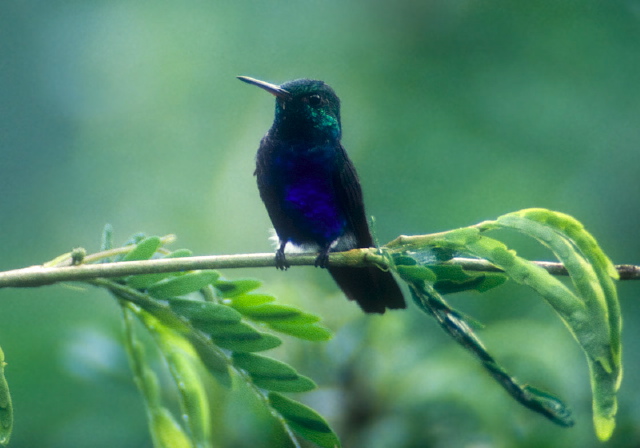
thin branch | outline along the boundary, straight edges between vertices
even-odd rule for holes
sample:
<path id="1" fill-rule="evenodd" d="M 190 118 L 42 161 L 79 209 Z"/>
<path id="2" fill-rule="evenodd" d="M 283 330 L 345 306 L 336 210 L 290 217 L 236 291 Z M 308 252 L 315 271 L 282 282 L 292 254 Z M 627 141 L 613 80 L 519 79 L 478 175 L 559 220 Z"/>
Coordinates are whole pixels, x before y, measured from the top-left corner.
<path id="1" fill-rule="evenodd" d="M 32 287 L 72 281 L 83 281 L 99 278 L 111 278 L 154 273 L 186 271 L 204 269 L 218 269 L 275 267 L 275 256 L 271 253 L 253 254 L 224 255 L 155 259 L 149 260 L 91 264 L 82 264 L 75 266 L 34 266 L 4 272 L 0 272 L 0 288 L 9 287 Z M 369 266 L 373 264 L 384 265 L 384 260 L 375 249 L 357 249 L 349 251 L 330 254 L 330 265 L 357 267 Z M 500 270 L 484 260 L 465 258 L 455 258 L 445 263 L 459 265 L 465 270 L 494 272 Z M 640 266 L 628 265 L 619 265 L 615 267 L 620 274 L 620 280 L 640 280 Z M 292 266 L 305 266 L 314 265 L 317 254 L 290 254 L 287 259 Z M 538 261 L 534 262 L 554 275 L 568 275 L 562 263 Z"/>
<path id="2" fill-rule="evenodd" d="M 444 264 L 455 264 L 460 265 L 463 269 L 471 271 L 500 272 L 502 271 L 490 263 L 482 259 L 464 258 L 455 258 Z M 619 280 L 640 280 L 640 266 L 627 264 L 614 265 L 619 275 Z M 533 263 L 548 271 L 550 274 L 558 276 L 567 276 L 568 272 L 566 268 L 563 264 L 558 262 L 538 261 L 533 261 Z"/>

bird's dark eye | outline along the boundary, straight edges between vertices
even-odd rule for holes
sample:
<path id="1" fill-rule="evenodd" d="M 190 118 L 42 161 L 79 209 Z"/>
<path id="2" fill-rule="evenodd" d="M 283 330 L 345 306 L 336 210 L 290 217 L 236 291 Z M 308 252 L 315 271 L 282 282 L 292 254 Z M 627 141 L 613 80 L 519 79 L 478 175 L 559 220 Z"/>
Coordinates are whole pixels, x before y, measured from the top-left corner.
<path id="1" fill-rule="evenodd" d="M 308 98 L 308 102 L 312 107 L 316 107 L 319 106 L 322 102 L 321 96 L 313 94 L 315 95 L 310 95 Z"/>

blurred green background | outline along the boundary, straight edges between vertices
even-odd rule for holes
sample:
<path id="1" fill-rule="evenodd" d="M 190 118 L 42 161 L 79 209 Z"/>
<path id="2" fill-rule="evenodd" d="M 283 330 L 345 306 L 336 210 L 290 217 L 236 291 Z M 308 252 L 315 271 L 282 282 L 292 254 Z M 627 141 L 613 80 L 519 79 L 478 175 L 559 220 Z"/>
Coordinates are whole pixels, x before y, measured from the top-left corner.
<path id="1" fill-rule="evenodd" d="M 235 75 L 247 75 L 278 83 L 301 77 L 323 79 L 335 88 L 343 103 L 344 143 L 360 172 L 369 214 L 375 215 L 377 238 L 383 243 L 400 234 L 428 233 L 465 226 L 525 207 L 545 207 L 568 213 L 582 221 L 616 263 L 640 263 L 640 150 L 640 1 L 623 1 L 351 1 L 61 1 L 3 1 L 0 10 L 0 270 L 42 263 L 79 245 L 95 252 L 104 223 L 112 223 L 118 244 L 136 232 L 179 235 L 178 245 L 203 255 L 271 251 L 267 238 L 270 225 L 252 176 L 256 146 L 272 121 L 273 97 L 237 81 Z M 270 269 L 224 272 L 227 277 L 255 276 L 266 280 L 262 290 L 320 315 L 337 334 L 327 345 L 285 341 L 285 348 L 270 352 L 319 382 L 320 390 L 300 397 L 327 417 L 349 447 L 600 447 L 592 430 L 587 365 L 577 345 L 547 305 L 527 290 L 510 285 L 485 295 L 452 295 L 451 303 L 486 324 L 480 334 L 491 352 L 521 380 L 556 393 L 572 406 L 578 424 L 572 429 L 559 428 L 513 402 L 468 355 L 414 307 L 380 317 L 364 316 L 341 296 L 325 272 L 296 267 L 285 273 Z M 151 447 L 143 408 L 120 346 L 120 317 L 115 302 L 103 291 L 69 286 L 0 291 L 0 344 L 5 352 L 16 417 L 12 447 Z M 624 323 L 624 372 L 617 429 L 608 447 L 640 446 L 640 319 L 639 284 L 619 284 Z M 225 447 L 266 446 L 264 419 L 252 418 L 252 404 L 241 397 L 220 408 L 219 440 Z M 547 252 L 506 235 L 526 255 L 546 259 Z"/>

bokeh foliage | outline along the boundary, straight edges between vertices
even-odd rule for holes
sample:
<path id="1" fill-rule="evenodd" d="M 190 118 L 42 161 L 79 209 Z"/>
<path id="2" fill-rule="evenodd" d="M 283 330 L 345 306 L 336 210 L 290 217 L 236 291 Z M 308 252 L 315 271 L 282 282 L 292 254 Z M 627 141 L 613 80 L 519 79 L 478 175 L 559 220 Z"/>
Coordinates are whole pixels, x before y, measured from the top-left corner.
<path id="1" fill-rule="evenodd" d="M 77 246 L 95 248 L 95 230 L 110 221 L 120 234 L 177 232 L 181 244 L 203 254 L 266 251 L 268 222 L 251 175 L 257 142 L 270 123 L 273 103 L 234 80 L 241 73 L 277 82 L 304 76 L 325 79 L 343 99 L 344 142 L 358 168 L 379 240 L 384 242 L 398 235 L 446 230 L 528 207 L 544 207 L 569 213 L 585 224 L 614 262 L 638 262 L 640 134 L 637 74 L 640 68 L 640 17 L 637 1 L 527 2 L 506 1 L 236 2 L 16 1 L 3 2 L 0 18 L 0 189 L 2 269 L 30 265 Z M 237 273 L 265 278 L 279 299 L 319 314 L 338 335 L 322 349 L 304 344 L 280 356 L 306 372 L 317 371 L 320 390 L 307 399 L 337 426 L 346 446 L 450 446 L 483 442 L 496 446 L 598 446 L 590 424 L 590 395 L 584 359 L 551 311 L 527 292 L 512 286 L 490 296 L 459 294 L 454 305 L 487 324 L 481 336 L 516 373 L 563 395 L 574 407 L 577 425 L 569 431 L 554 427 L 512 403 L 471 360 L 435 327 L 407 312 L 366 319 L 336 291 L 325 273 L 299 268 L 283 274 L 266 270 Z M 21 404 L 11 446 L 149 446 L 143 407 L 115 338 L 121 338 L 118 309 L 104 294 L 58 287 L 39 290 L 2 292 L 0 338 L 14 402 Z M 636 285 L 619 285 L 623 312 L 626 374 L 621 388 L 618 427 L 610 446 L 632 446 L 640 440 L 637 342 L 640 336 Z M 241 442 L 253 447 L 261 420 L 246 422 L 236 418 L 253 400 L 248 395 L 226 406 L 225 419 Z M 538 259 L 550 256 L 522 242 L 519 252 Z M 520 347 L 534 339 L 537 345 L 524 356 Z"/>

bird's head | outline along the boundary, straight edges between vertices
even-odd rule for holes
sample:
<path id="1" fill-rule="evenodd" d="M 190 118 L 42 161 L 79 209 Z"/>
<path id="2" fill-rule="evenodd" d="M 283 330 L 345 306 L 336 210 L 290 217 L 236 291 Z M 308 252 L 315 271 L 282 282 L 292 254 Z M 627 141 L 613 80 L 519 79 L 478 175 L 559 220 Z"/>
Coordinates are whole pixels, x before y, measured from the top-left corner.
<path id="1" fill-rule="evenodd" d="M 274 123 L 270 132 L 283 139 L 310 139 L 339 140 L 341 135 L 340 110 L 340 101 L 332 88 L 322 81 L 306 79 L 299 79 L 287 82 L 281 85 L 277 85 L 239 75 L 238 79 L 257 86 L 276 96 L 276 106 Z"/>

